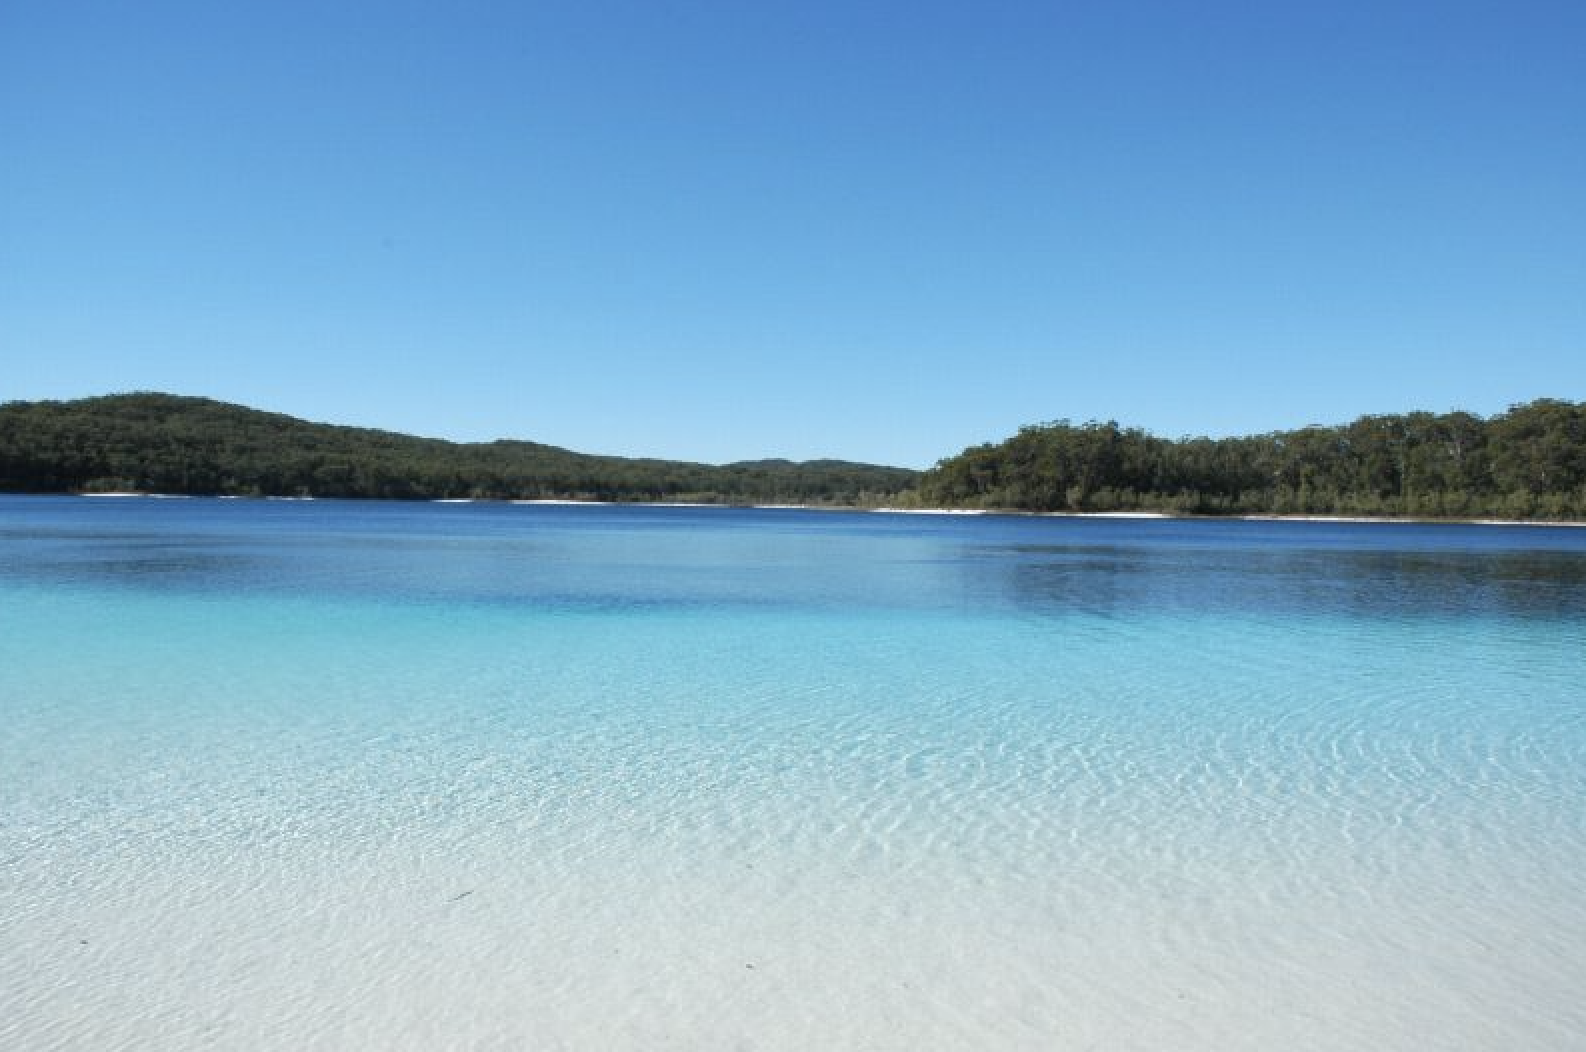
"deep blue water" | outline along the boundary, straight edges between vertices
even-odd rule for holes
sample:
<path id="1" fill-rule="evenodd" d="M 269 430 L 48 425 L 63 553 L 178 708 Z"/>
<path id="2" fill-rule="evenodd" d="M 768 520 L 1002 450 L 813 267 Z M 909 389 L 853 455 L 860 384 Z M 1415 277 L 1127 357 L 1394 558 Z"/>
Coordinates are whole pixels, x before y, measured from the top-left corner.
<path id="1" fill-rule="evenodd" d="M 1003 1047 L 1580 1047 L 1586 940 L 1586 530 L 1548 527 L 1044 518 L 641 507 L 0 497 L 0 990 L 0 1044 L 17 1048 L 190 1047 Z"/>

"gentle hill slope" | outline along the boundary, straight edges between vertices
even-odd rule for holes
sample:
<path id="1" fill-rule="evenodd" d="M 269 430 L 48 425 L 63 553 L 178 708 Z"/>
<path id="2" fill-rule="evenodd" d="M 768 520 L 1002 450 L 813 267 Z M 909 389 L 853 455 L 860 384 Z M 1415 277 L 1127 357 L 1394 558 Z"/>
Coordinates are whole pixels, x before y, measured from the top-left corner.
<path id="1" fill-rule="evenodd" d="M 723 466 L 590 455 L 526 441 L 458 443 L 373 430 L 316 423 L 208 399 L 155 393 L 135 393 L 66 401 L 16 402 L 0 405 L 0 492 L 65 492 L 124 490 L 168 493 L 400 498 L 557 498 L 755 502 L 862 503 L 883 500 L 911 486 L 918 476 L 911 470 L 835 461 L 757 461 Z"/>

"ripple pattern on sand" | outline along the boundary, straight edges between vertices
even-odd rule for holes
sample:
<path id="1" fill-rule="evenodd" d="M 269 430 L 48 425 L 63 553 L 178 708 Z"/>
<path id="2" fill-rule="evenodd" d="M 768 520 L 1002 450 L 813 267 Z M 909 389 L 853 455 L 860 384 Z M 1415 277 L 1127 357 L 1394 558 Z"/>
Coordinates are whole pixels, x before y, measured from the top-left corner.
<path id="1" fill-rule="evenodd" d="M 1394 554 L 1370 528 L 1326 528 L 1301 550 L 1244 552 L 1247 535 L 1150 534 L 1151 524 L 907 523 L 894 535 L 864 522 L 761 513 L 715 537 L 705 511 L 678 523 L 548 509 L 431 509 L 416 518 L 318 522 L 318 534 L 294 534 L 279 517 L 328 512 L 269 508 L 267 527 L 225 531 L 198 512 L 177 534 L 118 517 L 106 545 L 136 573 L 72 564 L 72 545 L 100 553 L 73 511 L 44 539 L 56 559 L 45 571 L 0 554 L 0 1047 L 25 1048 L 875 1048 L 1575 1048 L 1586 1024 L 1576 991 L 1586 964 L 1586 619 L 1576 616 L 1574 555 L 1442 546 Z M 187 559 L 210 548 L 249 553 L 269 579 L 254 589 L 237 560 Z M 7 544 L 33 544 L 14 522 Z"/>

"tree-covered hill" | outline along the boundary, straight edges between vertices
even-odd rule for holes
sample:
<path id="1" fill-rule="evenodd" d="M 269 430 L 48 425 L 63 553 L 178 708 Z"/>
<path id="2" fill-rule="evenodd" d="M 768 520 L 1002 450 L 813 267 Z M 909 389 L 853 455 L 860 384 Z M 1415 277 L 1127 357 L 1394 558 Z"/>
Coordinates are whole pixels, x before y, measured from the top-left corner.
<path id="1" fill-rule="evenodd" d="M 1466 413 L 1365 416 L 1349 424 L 1244 437 L 1165 439 L 1111 422 L 1028 426 L 1001 443 L 976 446 L 940 462 L 927 473 L 839 461 L 759 460 L 720 465 L 588 455 L 526 441 L 461 443 L 317 423 L 200 398 L 141 392 L 64 402 L 16 402 L 0 405 L 0 492 L 142 491 L 167 493 L 396 498 L 554 498 L 858 505 L 887 503 L 1032 511 L 1159 511 L 1190 514 L 1246 513 L 1586 519 L 1586 403 L 1541 399 L 1487 419 Z"/>
<path id="2" fill-rule="evenodd" d="M 144 491 L 166 493 L 395 498 L 555 498 L 859 504 L 888 499 L 912 485 L 918 475 L 911 470 L 834 461 L 757 461 L 723 466 L 590 455 L 530 442 L 455 443 L 373 430 L 315 423 L 207 399 L 140 392 L 64 402 L 16 402 L 0 405 L 0 492 Z"/>
<path id="3" fill-rule="evenodd" d="M 924 504 L 1046 511 L 1152 510 L 1205 514 L 1251 513 L 1560 519 L 1586 519 L 1586 403 L 1539 399 L 1486 420 L 1465 412 L 1366 416 L 1342 426 L 1306 428 L 1251 437 L 1167 440 L 1111 422 L 1074 425 L 1067 421 L 1027 427 L 1002 443 L 977 446 L 942 461 L 919 480 L 918 495 Z"/>

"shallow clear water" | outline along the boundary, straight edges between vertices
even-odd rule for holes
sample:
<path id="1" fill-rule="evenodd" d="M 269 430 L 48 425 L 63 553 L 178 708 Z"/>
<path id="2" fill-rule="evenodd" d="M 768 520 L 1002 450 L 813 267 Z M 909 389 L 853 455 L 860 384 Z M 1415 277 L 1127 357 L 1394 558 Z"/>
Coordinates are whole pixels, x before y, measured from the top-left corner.
<path id="1" fill-rule="evenodd" d="M 615 507 L 0 498 L 0 1048 L 845 1049 L 1580 1049 L 1586 1031 L 1586 529 L 1092 520 Z"/>

